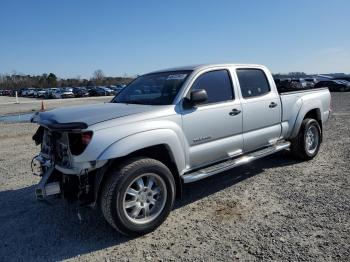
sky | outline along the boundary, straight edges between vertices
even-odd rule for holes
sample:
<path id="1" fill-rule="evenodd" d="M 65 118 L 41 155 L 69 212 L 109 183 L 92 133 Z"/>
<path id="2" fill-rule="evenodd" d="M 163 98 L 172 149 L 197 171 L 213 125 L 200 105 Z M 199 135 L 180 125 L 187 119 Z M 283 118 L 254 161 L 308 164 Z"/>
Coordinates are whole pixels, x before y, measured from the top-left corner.
<path id="1" fill-rule="evenodd" d="M 125 1 L 91 0 L 0 0 L 1 13 L 0 18 L 0 73 L 8 73 L 39 74 L 52 72 L 63 78 L 75 77 L 90 78 L 96 69 L 101 69 L 107 76 L 131 76 L 169 67 L 207 63 L 254 63 L 267 65 L 273 73 L 302 71 L 307 73 L 350 72 L 350 0 L 296 0 L 290 1 L 264 0 L 233 0 L 229 1 L 217 0 L 157 1 L 153 0 L 143 1 L 129 0 Z"/>

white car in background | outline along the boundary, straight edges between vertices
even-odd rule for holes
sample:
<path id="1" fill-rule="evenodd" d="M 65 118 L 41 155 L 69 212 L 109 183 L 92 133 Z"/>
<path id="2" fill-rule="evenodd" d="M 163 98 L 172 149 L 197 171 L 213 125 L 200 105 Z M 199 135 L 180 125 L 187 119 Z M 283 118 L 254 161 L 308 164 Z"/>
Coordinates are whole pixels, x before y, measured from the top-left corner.
<path id="1" fill-rule="evenodd" d="M 37 98 L 42 97 L 44 97 L 46 93 L 46 90 L 42 89 L 35 89 L 33 95 L 33 96 Z"/>
<path id="2" fill-rule="evenodd" d="M 51 98 L 55 98 L 53 97 L 53 93 L 54 93 L 60 88 L 48 88 L 46 91 L 45 95 L 44 97 L 48 99 Z"/>
<path id="3" fill-rule="evenodd" d="M 66 98 L 73 98 L 74 96 L 73 89 L 71 88 L 61 88 L 56 90 L 52 93 L 52 97 L 57 99 Z"/>
<path id="4" fill-rule="evenodd" d="M 25 89 L 22 93 L 22 96 L 27 97 L 34 96 L 35 89 L 33 88 L 27 88 L 29 89 Z"/>

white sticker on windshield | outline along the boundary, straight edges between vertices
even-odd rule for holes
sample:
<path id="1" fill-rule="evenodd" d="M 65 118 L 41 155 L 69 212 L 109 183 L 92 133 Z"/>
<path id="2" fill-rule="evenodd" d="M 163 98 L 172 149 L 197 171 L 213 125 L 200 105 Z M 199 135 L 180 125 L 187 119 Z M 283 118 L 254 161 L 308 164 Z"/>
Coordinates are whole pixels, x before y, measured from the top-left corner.
<path id="1" fill-rule="evenodd" d="M 186 78 L 187 74 L 176 74 L 172 75 L 169 75 L 167 78 L 167 80 L 184 80 L 182 79 Z"/>

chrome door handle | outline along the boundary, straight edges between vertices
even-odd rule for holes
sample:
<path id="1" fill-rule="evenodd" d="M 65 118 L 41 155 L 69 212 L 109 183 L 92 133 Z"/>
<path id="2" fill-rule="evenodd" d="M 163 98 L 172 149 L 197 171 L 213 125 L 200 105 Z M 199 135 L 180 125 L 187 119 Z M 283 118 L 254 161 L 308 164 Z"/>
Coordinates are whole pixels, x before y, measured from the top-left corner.
<path id="1" fill-rule="evenodd" d="M 271 102 L 269 106 L 269 108 L 273 108 L 277 106 L 277 103 L 273 102 Z"/>
<path id="2" fill-rule="evenodd" d="M 228 114 L 232 116 L 237 115 L 241 113 L 241 110 L 236 109 L 232 109 L 232 111 Z"/>

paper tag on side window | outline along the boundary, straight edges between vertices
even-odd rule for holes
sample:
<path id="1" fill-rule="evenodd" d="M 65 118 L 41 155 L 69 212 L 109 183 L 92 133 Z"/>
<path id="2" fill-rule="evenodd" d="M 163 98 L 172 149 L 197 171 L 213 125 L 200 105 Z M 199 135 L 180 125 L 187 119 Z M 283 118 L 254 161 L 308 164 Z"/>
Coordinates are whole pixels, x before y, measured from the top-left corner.
<path id="1" fill-rule="evenodd" d="M 186 74 L 175 74 L 173 75 L 169 75 L 167 78 L 167 80 L 182 80 L 188 75 Z"/>

